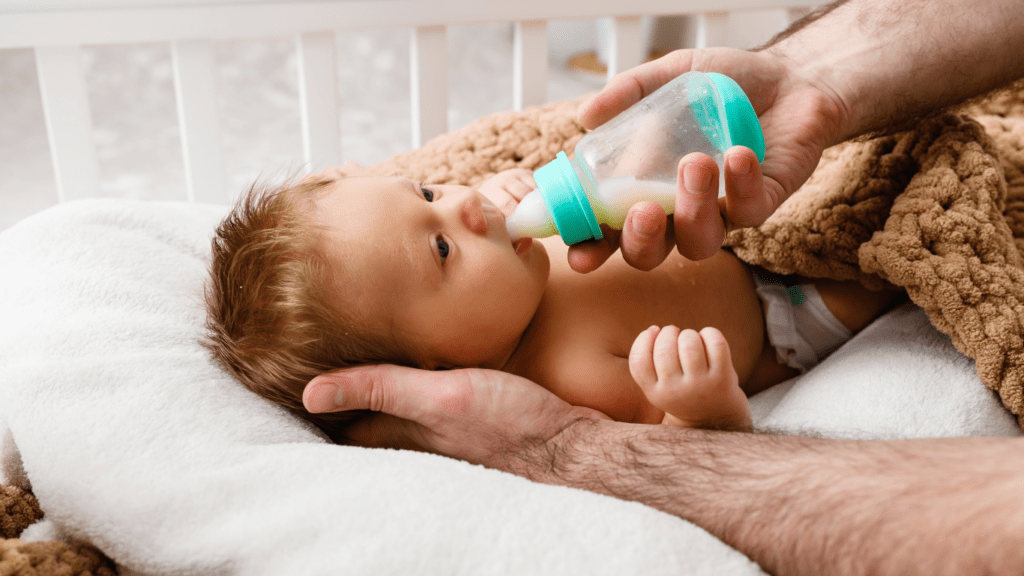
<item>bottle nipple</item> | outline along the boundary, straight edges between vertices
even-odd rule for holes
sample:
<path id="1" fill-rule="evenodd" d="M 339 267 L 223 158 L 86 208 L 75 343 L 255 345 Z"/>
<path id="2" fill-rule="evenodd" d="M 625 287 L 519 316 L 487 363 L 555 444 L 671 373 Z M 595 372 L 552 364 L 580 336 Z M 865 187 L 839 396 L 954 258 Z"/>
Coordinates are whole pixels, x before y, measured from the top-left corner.
<path id="1" fill-rule="evenodd" d="M 558 232 L 553 219 L 539 191 L 535 189 L 526 195 L 513 213 L 506 220 L 506 226 L 511 242 L 525 237 L 538 238 L 550 237 Z"/>

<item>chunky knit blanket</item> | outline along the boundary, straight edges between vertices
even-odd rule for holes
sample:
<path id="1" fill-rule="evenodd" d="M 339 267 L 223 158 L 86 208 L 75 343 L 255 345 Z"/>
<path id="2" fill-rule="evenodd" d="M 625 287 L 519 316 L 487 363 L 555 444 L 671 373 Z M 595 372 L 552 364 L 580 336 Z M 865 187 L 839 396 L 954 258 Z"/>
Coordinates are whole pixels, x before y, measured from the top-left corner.
<path id="1" fill-rule="evenodd" d="M 869 288 L 887 283 L 903 288 L 940 331 L 948 334 L 959 351 L 975 359 L 978 376 L 985 385 L 997 391 L 1005 407 L 1020 418 L 1024 411 L 1022 380 L 1024 373 L 1024 221 L 1024 120 L 1019 99 L 1004 95 L 964 111 L 972 116 L 948 113 L 921 123 L 915 130 L 861 142 L 848 143 L 827 151 L 812 178 L 760 227 L 734 231 L 725 242 L 743 259 L 779 272 L 837 279 L 856 279 Z"/>
<path id="2" fill-rule="evenodd" d="M 117 572 L 113 563 L 94 547 L 81 543 L 71 544 L 60 541 L 24 542 L 16 537 L 26 528 L 41 518 L 43 514 L 35 497 L 31 493 L 16 487 L 0 485 L 0 576 L 115 576 Z"/>
<path id="3" fill-rule="evenodd" d="M 963 353 L 975 359 L 980 380 L 998 393 L 1005 407 L 1019 417 L 1024 413 L 1024 258 L 1024 100 L 1020 91 L 1007 91 L 989 98 L 980 104 L 923 121 L 915 129 L 893 135 L 846 143 L 827 150 L 813 176 L 763 225 L 731 232 L 725 242 L 742 259 L 780 273 L 856 281 L 870 288 L 902 287 Z M 565 101 L 517 112 L 496 113 L 434 140 L 423 147 L 369 167 L 345 165 L 341 173 L 400 174 L 427 182 L 475 185 L 494 173 L 511 168 L 537 169 L 562 150 L 570 152 L 585 131 L 575 120 L 578 101 Z"/>

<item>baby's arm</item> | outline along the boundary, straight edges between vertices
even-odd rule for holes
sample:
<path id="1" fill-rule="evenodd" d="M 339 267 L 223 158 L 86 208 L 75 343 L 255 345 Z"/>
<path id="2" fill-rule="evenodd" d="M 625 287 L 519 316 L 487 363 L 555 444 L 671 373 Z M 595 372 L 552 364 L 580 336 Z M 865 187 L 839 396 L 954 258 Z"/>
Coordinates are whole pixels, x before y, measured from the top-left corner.
<path id="1" fill-rule="evenodd" d="M 482 183 L 477 190 L 498 207 L 507 217 L 514 211 L 523 197 L 537 187 L 533 177 L 533 172 L 525 169 L 512 169 L 498 173 Z"/>
<path id="2" fill-rule="evenodd" d="M 738 376 L 732 364 L 729 346 L 723 334 L 715 328 L 707 327 L 699 332 L 689 329 L 681 331 L 673 325 L 662 328 L 652 326 L 635 338 L 629 357 L 630 372 L 651 403 L 667 413 L 663 423 L 682 427 L 740 430 L 752 430 L 749 402 L 739 386 Z"/>

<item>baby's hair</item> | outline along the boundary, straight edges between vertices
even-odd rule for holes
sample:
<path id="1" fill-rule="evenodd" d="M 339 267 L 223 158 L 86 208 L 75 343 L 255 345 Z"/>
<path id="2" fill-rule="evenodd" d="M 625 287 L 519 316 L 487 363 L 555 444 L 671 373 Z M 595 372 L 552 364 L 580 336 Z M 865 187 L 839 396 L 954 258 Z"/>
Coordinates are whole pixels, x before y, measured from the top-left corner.
<path id="1" fill-rule="evenodd" d="M 343 291 L 336 289 L 328 261 L 319 245 L 323 230 L 310 223 L 317 196 L 326 192 L 336 179 L 315 175 L 295 184 L 294 179 L 275 186 L 257 181 L 239 199 L 229 214 L 219 225 L 212 240 L 211 279 L 206 288 L 207 334 L 204 343 L 216 359 L 252 391 L 310 420 L 337 441 L 343 424 L 351 420 L 356 414 L 309 414 L 302 406 L 302 390 L 312 378 L 327 371 L 361 364 L 400 361 L 399 353 L 383 334 L 375 334 L 368 326 L 360 326 L 338 301 Z"/>

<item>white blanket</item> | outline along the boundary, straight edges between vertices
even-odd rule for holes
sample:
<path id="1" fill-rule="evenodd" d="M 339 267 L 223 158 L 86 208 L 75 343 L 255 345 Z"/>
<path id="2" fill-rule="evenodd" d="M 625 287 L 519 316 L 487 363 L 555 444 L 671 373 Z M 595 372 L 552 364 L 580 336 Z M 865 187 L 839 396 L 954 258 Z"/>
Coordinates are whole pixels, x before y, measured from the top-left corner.
<path id="1" fill-rule="evenodd" d="M 764 574 L 753 562 L 693 525 L 649 508 L 577 490 L 532 483 L 517 477 L 429 454 L 334 446 L 307 424 L 245 390 L 213 362 L 199 343 L 204 316 L 202 298 L 210 235 L 225 208 L 170 203 L 93 200 L 63 204 L 24 221 L 0 235 L 0 413 L 10 432 L 3 453 L 9 481 L 32 487 L 55 535 L 91 542 L 116 561 L 126 574 L 692 574 Z M 927 324 L 922 312 L 908 305 L 887 315 L 802 379 L 775 388 L 754 399 L 755 425 L 781 430 L 850 437 L 888 437 L 1020 434 L 1015 421 L 973 375 L 973 365 Z"/>

